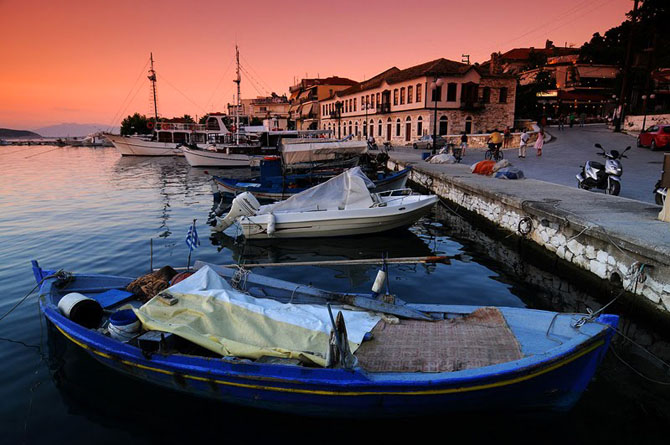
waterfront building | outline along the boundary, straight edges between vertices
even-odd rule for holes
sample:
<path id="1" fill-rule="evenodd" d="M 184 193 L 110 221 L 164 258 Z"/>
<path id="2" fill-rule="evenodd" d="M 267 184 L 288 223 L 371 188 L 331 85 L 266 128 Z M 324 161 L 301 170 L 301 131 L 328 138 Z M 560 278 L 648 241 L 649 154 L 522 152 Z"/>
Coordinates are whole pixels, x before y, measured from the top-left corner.
<path id="1" fill-rule="evenodd" d="M 295 124 L 295 129 L 300 130 L 314 130 L 319 129 L 319 121 L 321 117 L 319 102 L 331 96 L 335 93 L 349 88 L 358 83 L 353 80 L 336 76 L 325 78 L 307 78 L 303 79 L 297 84 L 290 87 L 290 118 Z"/>
<path id="2" fill-rule="evenodd" d="M 269 119 L 283 121 L 289 118 L 289 101 L 286 95 L 279 95 L 273 93 L 269 96 L 259 96 L 253 99 L 241 99 L 238 111 L 241 121 L 249 124 L 255 119 L 258 121 L 268 120 Z M 235 116 L 236 110 L 236 104 L 228 104 L 228 116 Z"/>
<path id="3" fill-rule="evenodd" d="M 439 135 L 466 133 L 482 133 L 514 125 L 516 78 L 508 74 L 491 74 L 475 66 L 441 58 L 401 70 L 394 66 L 366 81 L 358 83 L 345 90 L 334 92 L 319 103 L 321 117 L 318 128 L 333 131 L 336 137 L 354 136 L 360 138 L 370 135 L 378 139 L 400 144 L 406 144 L 424 135 L 433 133 L 434 125 Z"/>

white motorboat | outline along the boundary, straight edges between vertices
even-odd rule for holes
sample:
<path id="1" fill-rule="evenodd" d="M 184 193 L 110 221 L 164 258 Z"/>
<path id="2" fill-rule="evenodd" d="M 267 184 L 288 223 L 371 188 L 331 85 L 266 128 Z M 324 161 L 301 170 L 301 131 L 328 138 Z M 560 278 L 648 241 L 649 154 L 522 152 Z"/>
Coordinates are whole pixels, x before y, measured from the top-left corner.
<path id="1" fill-rule="evenodd" d="M 188 163 L 193 167 L 249 167 L 254 158 L 260 158 L 267 154 L 273 154 L 273 150 L 266 150 L 266 154 L 259 144 L 225 144 L 223 145 L 211 145 L 204 148 L 193 146 L 182 145 L 180 148 Z"/>
<path id="2" fill-rule="evenodd" d="M 222 231 L 236 222 L 241 229 L 242 234 L 249 239 L 296 238 L 346 236 L 383 232 L 397 228 L 410 226 L 427 213 L 437 201 L 437 196 L 413 194 L 409 189 L 394 190 L 380 193 L 371 193 L 368 188 L 371 182 L 357 166 L 323 183 L 295 195 L 284 201 L 262 206 L 251 193 L 245 192 L 235 198 L 228 214 L 223 218 L 219 219 L 214 231 Z"/>

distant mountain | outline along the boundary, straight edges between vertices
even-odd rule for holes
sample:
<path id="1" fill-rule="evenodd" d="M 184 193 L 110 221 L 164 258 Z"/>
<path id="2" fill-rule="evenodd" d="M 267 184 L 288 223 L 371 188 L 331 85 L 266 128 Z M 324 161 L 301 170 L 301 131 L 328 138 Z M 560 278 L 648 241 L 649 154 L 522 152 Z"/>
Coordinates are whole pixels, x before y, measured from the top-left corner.
<path id="1" fill-rule="evenodd" d="M 39 128 L 34 130 L 45 137 L 82 137 L 100 131 L 111 131 L 117 133 L 119 132 L 119 127 L 114 127 L 110 128 L 109 125 L 101 124 L 89 124 L 67 123 Z"/>
<path id="2" fill-rule="evenodd" d="M 35 139 L 43 137 L 41 135 L 34 132 L 23 130 L 17 130 L 2 128 L 0 128 L 0 138 L 7 139 Z"/>

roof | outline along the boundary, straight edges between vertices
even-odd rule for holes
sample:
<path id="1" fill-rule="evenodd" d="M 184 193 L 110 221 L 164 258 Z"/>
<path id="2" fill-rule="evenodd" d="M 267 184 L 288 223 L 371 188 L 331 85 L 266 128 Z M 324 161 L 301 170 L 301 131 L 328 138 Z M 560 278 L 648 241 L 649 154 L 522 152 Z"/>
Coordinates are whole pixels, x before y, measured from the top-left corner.
<path id="1" fill-rule="evenodd" d="M 367 90 L 379 87 L 385 81 L 389 85 L 425 76 L 439 76 L 462 75 L 473 69 L 477 70 L 475 66 L 441 58 L 401 70 L 396 67 L 392 67 L 368 80 L 354 85 L 350 88 L 335 93 L 326 100 L 336 96 L 340 97 Z"/>
<path id="2" fill-rule="evenodd" d="M 520 61 L 528 60 L 531 52 L 545 55 L 549 57 L 552 56 L 560 56 L 580 53 L 578 48 L 553 47 L 547 48 L 536 48 L 530 47 L 528 48 L 514 48 L 500 55 L 501 59 L 511 61 L 513 60 Z"/>

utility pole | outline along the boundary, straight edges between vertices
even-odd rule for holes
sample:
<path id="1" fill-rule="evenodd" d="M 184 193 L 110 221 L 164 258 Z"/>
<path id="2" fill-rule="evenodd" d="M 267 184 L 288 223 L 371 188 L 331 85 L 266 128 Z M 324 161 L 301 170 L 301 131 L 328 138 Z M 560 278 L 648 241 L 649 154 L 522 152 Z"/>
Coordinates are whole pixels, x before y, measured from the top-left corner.
<path id="1" fill-rule="evenodd" d="M 236 46 L 236 78 L 234 81 L 237 85 L 237 89 L 236 112 L 236 121 L 235 130 L 236 144 L 240 145 L 239 144 L 239 127 L 240 123 L 239 118 L 239 112 L 241 104 L 240 95 L 240 86 L 241 80 L 240 73 L 239 52 L 237 44 Z"/>
<path id="2" fill-rule="evenodd" d="M 615 124 L 615 132 L 621 131 L 625 114 L 625 108 L 628 98 L 628 87 L 630 72 L 629 74 L 631 62 L 632 45 L 637 19 L 637 13 L 639 0 L 634 0 L 634 6 L 631 21 L 631 27 L 628 38 L 622 83 L 619 101 L 619 107 L 620 111 L 618 119 Z"/>

